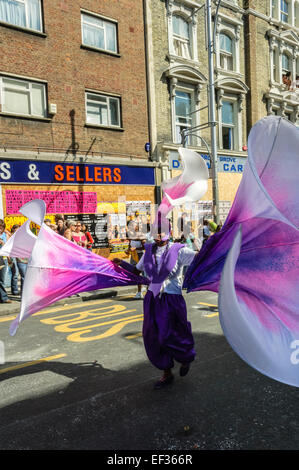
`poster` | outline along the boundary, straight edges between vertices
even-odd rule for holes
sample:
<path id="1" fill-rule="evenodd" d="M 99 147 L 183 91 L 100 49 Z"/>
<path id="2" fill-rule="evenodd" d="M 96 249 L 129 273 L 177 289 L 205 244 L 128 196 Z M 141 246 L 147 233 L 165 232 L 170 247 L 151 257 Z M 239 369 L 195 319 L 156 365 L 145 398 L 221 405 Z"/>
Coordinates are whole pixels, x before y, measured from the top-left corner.
<path id="1" fill-rule="evenodd" d="M 97 196 L 96 192 L 55 191 L 25 190 L 5 190 L 6 210 L 6 215 L 20 215 L 19 210 L 22 205 L 34 199 L 41 199 L 45 201 L 46 205 L 46 214 L 75 214 L 92 213 L 96 211 L 97 205 Z"/>
<path id="2" fill-rule="evenodd" d="M 92 248 L 94 249 L 101 248 L 105 248 L 109 247 L 107 228 L 107 224 L 108 214 L 64 214 L 65 220 L 78 220 L 84 224 L 87 228 L 91 235 L 94 241 Z"/>

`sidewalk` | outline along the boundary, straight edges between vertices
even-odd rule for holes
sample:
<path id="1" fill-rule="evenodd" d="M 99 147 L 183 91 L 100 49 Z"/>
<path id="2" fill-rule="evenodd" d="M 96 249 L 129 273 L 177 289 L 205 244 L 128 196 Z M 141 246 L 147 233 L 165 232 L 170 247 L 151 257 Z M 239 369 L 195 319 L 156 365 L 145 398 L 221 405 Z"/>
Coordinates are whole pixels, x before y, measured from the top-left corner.
<path id="1" fill-rule="evenodd" d="M 131 294 L 134 295 L 137 291 L 137 286 L 127 286 L 123 287 L 118 287 L 111 289 L 104 289 L 88 292 L 83 292 L 77 295 L 67 297 L 52 304 L 48 307 L 54 307 L 59 305 L 63 305 L 82 302 L 104 298 L 108 298 Z M 13 302 L 10 304 L 0 303 L 0 317 L 5 315 L 18 314 L 20 310 L 21 302 L 21 296 L 13 296 L 8 293 L 8 298 Z"/>

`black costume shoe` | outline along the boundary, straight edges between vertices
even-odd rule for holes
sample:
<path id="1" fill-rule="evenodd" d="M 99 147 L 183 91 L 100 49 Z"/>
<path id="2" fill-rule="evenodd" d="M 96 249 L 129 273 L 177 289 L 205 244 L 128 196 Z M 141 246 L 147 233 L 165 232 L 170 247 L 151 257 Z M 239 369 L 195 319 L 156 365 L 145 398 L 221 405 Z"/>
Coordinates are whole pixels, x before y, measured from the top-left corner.
<path id="1" fill-rule="evenodd" d="M 183 364 L 182 366 L 181 364 L 180 371 L 180 376 L 182 377 L 187 375 L 189 371 L 190 367 L 190 364 Z"/>
<path id="2" fill-rule="evenodd" d="M 173 382 L 174 378 L 174 376 L 172 375 L 169 376 L 160 378 L 154 385 L 154 389 L 160 389 L 165 387 Z"/>

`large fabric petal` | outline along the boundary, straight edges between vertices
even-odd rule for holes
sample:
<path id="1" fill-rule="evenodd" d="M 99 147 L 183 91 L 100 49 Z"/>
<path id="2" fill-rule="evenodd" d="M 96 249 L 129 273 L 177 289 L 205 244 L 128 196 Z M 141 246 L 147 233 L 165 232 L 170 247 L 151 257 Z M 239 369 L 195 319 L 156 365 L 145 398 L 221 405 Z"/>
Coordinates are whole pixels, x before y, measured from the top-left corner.
<path id="1" fill-rule="evenodd" d="M 164 193 L 164 196 L 158 210 L 158 212 L 165 216 L 169 213 L 174 206 L 178 206 L 188 202 L 194 202 L 199 200 L 206 193 L 208 186 L 208 181 L 209 175 L 207 166 L 205 160 L 197 153 L 189 149 L 180 147 L 178 150 L 182 161 L 183 171 L 180 176 L 164 181 L 161 186 Z"/>
<path id="2" fill-rule="evenodd" d="M 42 223 L 40 230 L 31 252 L 25 277 L 23 289 L 20 315 L 11 323 L 10 334 L 14 335 L 20 323 L 29 316 L 59 300 L 77 293 L 118 286 L 142 284 L 149 284 L 147 279 L 136 275 L 116 265 L 111 261 L 79 246 L 61 236 Z M 38 219 L 26 209 L 27 216 L 33 219 Z M 29 245 L 26 251 L 30 251 Z"/>
<path id="3" fill-rule="evenodd" d="M 285 332 L 289 331 L 288 346 L 293 335 L 299 335 L 299 292 L 298 288 L 299 268 L 299 233 L 298 229 L 299 219 L 299 187 L 298 183 L 299 169 L 299 131 L 293 124 L 281 118 L 273 116 L 262 119 L 253 128 L 248 139 L 248 161 L 230 213 L 221 231 L 213 235 L 206 243 L 187 271 L 184 284 L 188 291 L 205 290 L 219 291 L 220 280 L 227 255 L 240 227 L 242 231 L 242 242 L 234 274 L 234 281 L 236 296 L 247 316 L 256 330 L 256 341 L 262 342 L 264 337 L 270 338 L 274 334 L 276 344 L 285 341 Z M 225 335 L 229 337 L 234 336 L 234 329 L 238 330 L 240 322 L 229 321 L 225 324 L 225 319 L 230 316 L 230 307 L 228 301 L 220 305 L 220 314 L 226 327 Z M 238 354 L 258 369 L 260 367 L 247 356 L 246 327 L 242 341 L 237 349 Z M 263 372 L 278 380 L 285 381 L 286 377 L 272 371 L 270 365 Z M 299 373 L 297 381 L 288 382 L 299 386 Z M 276 359 L 282 364 L 284 360 L 279 355 Z M 257 350 L 264 351 L 261 344 Z M 264 334 L 258 333 L 260 328 Z"/>

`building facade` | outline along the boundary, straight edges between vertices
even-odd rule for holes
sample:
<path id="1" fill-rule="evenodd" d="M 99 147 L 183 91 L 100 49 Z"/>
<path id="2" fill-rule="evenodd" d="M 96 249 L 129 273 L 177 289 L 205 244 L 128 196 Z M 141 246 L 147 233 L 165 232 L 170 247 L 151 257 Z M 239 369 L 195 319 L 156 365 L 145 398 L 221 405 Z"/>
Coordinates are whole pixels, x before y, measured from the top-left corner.
<path id="1" fill-rule="evenodd" d="M 160 2 L 153 0 L 148 3 L 147 13 L 149 36 L 152 46 L 151 69 L 154 73 L 151 78 L 154 97 L 150 104 L 151 118 L 156 131 L 152 132 L 153 148 L 153 156 L 160 164 L 162 181 L 176 175 L 181 167 L 177 149 L 182 145 L 182 131 L 187 132 L 187 146 L 205 157 L 210 167 L 209 156 L 211 144 L 209 123 L 208 94 L 209 79 L 208 72 L 208 55 L 206 46 L 205 1 L 181 0 L 167 0 Z M 246 113 L 248 88 L 245 77 L 244 33 L 244 11 L 241 1 L 223 0 L 217 12 L 217 27 L 215 31 L 215 48 L 214 61 L 218 159 L 218 184 L 221 220 L 225 219 L 240 181 L 247 155 L 246 150 L 247 135 L 246 130 Z M 212 182 L 210 178 L 208 192 L 205 196 L 205 206 L 209 205 L 211 212 L 212 190 Z M 212 14 L 216 15 L 216 5 L 213 3 Z"/>
<path id="2" fill-rule="evenodd" d="M 155 202 L 155 164 L 149 160 L 147 144 L 149 140 L 148 107 L 143 3 L 135 0 L 112 0 L 100 2 L 93 0 L 76 1 L 66 0 L 0 0 L 0 36 L 1 46 L 0 67 L 0 177 L 2 201 L 2 216 L 9 226 L 18 221 L 20 205 L 33 197 L 40 197 L 47 202 L 47 215 L 52 218 L 55 213 L 63 213 L 71 217 L 84 218 L 95 226 L 98 241 L 97 246 L 107 252 L 107 240 L 101 240 L 101 226 L 105 226 L 106 220 L 95 220 L 90 216 L 105 206 L 105 213 L 114 211 L 119 197 L 136 206 L 140 201 Z M 124 209 L 121 218 L 113 217 L 115 226 L 125 224 Z"/>
<path id="3" fill-rule="evenodd" d="M 218 159 L 217 170 L 220 221 L 224 221 L 240 183 L 247 156 L 247 140 L 251 127 L 265 115 L 277 114 L 298 124 L 298 80 L 298 38 L 299 0 L 221 0 L 212 2 L 212 29 L 216 23 L 213 39 L 215 47 L 213 57 L 214 67 L 217 146 Z M 150 106 L 152 146 L 154 159 L 160 164 L 162 181 L 176 175 L 181 168 L 178 149 L 182 144 L 181 136 L 183 129 L 188 135 L 187 146 L 204 156 L 209 164 L 209 155 L 211 147 L 208 101 L 209 76 L 205 16 L 206 1 L 184 0 L 148 0 L 147 5 L 147 20 L 148 40 L 151 45 L 150 69 L 152 73 L 150 79 L 152 95 Z M 202 208 L 210 206 L 212 199 L 212 182 L 210 178 L 208 192 L 201 204 Z"/>

